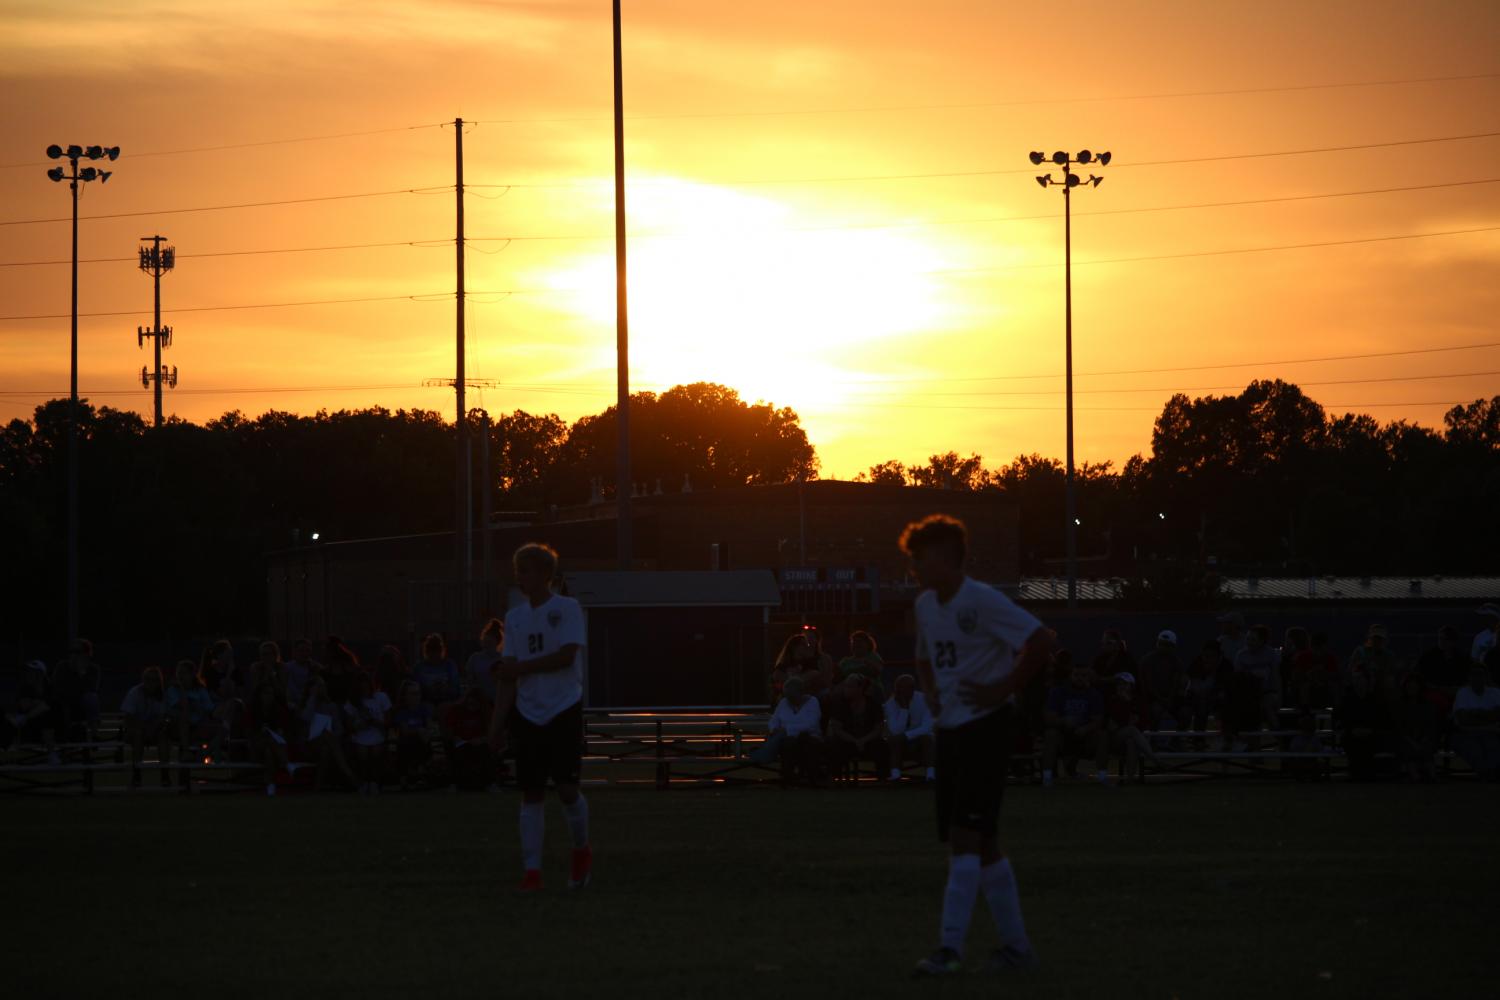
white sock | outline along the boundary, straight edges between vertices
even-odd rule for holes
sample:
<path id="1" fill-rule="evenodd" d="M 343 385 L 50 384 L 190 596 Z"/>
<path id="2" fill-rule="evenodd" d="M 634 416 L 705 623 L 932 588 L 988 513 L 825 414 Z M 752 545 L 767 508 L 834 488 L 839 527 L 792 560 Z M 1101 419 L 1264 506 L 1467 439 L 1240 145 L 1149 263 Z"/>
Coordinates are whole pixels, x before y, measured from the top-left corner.
<path id="1" fill-rule="evenodd" d="M 942 912 L 941 944 L 957 953 L 962 954 L 973 910 L 980 888 L 981 871 L 980 858 L 976 853 L 951 856 Z"/>
<path id="2" fill-rule="evenodd" d="M 1002 946 L 1024 952 L 1031 948 L 1025 932 L 1018 896 L 1017 884 L 1009 859 L 1003 859 L 981 870 L 981 887 L 995 922 Z"/>
<path id="3" fill-rule="evenodd" d="M 520 834 L 523 866 L 523 870 L 540 870 L 541 864 L 545 822 L 545 802 L 523 802 L 520 808 Z"/>
<path id="4" fill-rule="evenodd" d="M 581 792 L 572 804 L 564 804 L 564 809 L 575 849 L 585 847 L 589 845 L 588 824 L 588 808 L 586 799 Z"/>

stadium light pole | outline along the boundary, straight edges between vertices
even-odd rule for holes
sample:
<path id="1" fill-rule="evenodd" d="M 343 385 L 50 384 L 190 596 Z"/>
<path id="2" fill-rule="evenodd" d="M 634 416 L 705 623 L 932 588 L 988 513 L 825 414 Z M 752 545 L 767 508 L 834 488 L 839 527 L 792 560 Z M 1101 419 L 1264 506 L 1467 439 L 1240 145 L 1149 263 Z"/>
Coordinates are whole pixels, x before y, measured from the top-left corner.
<path id="1" fill-rule="evenodd" d="M 119 147 L 69 145 L 65 148 L 53 143 L 45 152 L 50 159 L 67 159 L 70 168 L 66 171 L 61 165 L 48 169 L 47 176 L 54 182 L 68 181 L 71 193 L 72 213 L 70 375 L 67 469 L 67 637 L 69 648 L 79 635 L 78 567 L 78 314 L 78 193 L 80 184 L 98 180 L 102 185 L 113 172 L 91 166 L 79 167 L 79 159 L 115 161 L 121 152 Z"/>
<path id="2" fill-rule="evenodd" d="M 1078 600 L 1077 569 L 1077 542 L 1076 481 L 1074 451 L 1074 423 L 1072 349 L 1071 262 L 1071 190 L 1081 185 L 1099 186 L 1103 178 L 1091 173 L 1085 181 L 1071 171 L 1074 164 L 1107 166 L 1112 158 L 1111 152 L 1093 153 L 1085 148 L 1074 156 L 1064 151 L 1053 152 L 1050 157 L 1039 151 L 1029 152 L 1030 163 L 1039 166 L 1048 161 L 1063 169 L 1061 181 L 1049 173 L 1037 176 L 1036 180 L 1041 187 L 1058 186 L 1062 188 L 1065 206 L 1065 365 L 1066 431 L 1065 542 L 1068 586 L 1068 608 L 1076 608 Z"/>
<path id="3" fill-rule="evenodd" d="M 620 570 L 628 571 L 633 567 L 631 508 L 631 472 L 629 406 L 629 339 L 628 332 L 625 182 L 623 120 L 623 90 L 621 24 L 621 0 L 613 0 L 613 98 L 614 144 L 615 233 L 617 280 L 617 467 L 616 488 L 617 526 L 617 557 Z"/>

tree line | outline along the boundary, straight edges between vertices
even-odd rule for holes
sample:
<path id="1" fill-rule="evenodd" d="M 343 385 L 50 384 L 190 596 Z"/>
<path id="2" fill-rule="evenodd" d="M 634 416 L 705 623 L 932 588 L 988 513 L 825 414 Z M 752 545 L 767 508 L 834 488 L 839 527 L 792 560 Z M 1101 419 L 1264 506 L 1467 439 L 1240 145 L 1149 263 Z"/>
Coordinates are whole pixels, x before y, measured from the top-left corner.
<path id="1" fill-rule="evenodd" d="M 1082 466 L 1077 473 L 1084 575 L 1124 577 L 1143 599 L 1182 602 L 1202 596 L 1215 571 L 1254 574 L 1492 573 L 1500 536 L 1494 517 L 1500 493 L 1500 396 L 1451 409 L 1441 431 L 1359 415 L 1331 416 L 1290 383 L 1258 380 L 1239 395 L 1171 398 L 1156 421 L 1149 456 Z M 79 409 L 81 586 L 84 623 L 96 635 L 255 633 L 265 626 L 265 553 L 308 541 L 450 530 L 454 496 L 453 425 L 435 411 L 374 408 L 298 415 L 276 410 L 251 418 L 236 410 L 201 425 L 177 419 L 150 428 L 137 413 L 82 402 Z M 676 493 L 687 477 L 695 490 L 814 479 L 819 460 L 793 409 L 744 401 L 728 386 L 697 383 L 631 397 L 632 467 L 639 483 Z M 65 580 L 67 400 L 52 400 L 0 430 L 0 502 L 6 638 L 61 634 Z M 476 512 L 487 487 L 496 510 L 539 512 L 588 501 L 595 484 L 614 480 L 616 424 L 614 407 L 574 421 L 521 411 L 493 418 L 489 432 L 491 478 L 481 482 L 476 448 Z M 1003 492 L 1021 507 L 1022 572 L 1059 573 L 1065 472 L 1058 460 L 1028 453 L 993 469 L 977 454 L 954 450 L 917 463 L 881 462 L 858 477 L 871 482 Z"/>

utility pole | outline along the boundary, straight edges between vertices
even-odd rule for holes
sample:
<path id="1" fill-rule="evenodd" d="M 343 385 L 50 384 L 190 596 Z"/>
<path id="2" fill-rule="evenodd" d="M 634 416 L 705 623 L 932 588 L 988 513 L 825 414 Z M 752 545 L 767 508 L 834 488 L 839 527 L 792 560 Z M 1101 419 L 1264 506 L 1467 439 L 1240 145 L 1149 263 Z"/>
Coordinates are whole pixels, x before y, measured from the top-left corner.
<path id="1" fill-rule="evenodd" d="M 164 372 L 161 358 L 162 350 L 171 346 L 173 328 L 161 326 L 161 276 L 175 267 L 175 247 L 162 247 L 163 235 L 140 237 L 141 241 L 150 241 L 152 245 L 139 247 L 139 269 L 153 276 L 154 300 L 154 320 L 150 330 L 138 326 L 138 348 L 148 336 L 154 343 L 154 367 L 149 371 L 143 367 L 141 375 L 143 387 L 154 385 L 154 427 L 160 428 L 163 422 L 163 404 L 162 393 L 164 381 L 174 388 L 177 384 L 177 370 L 174 366 L 169 372 Z"/>
<path id="2" fill-rule="evenodd" d="M 617 552 L 620 570 L 629 571 L 633 565 L 630 503 L 631 491 L 631 471 L 629 417 L 629 373 L 624 152 L 621 28 L 621 0 L 613 0 L 614 163 L 615 171 L 615 234 L 617 277 L 617 425 L 618 429 L 616 495 L 617 507 Z"/>
<path id="3" fill-rule="evenodd" d="M 67 639 L 70 648 L 79 635 L 78 567 L 79 548 L 78 529 L 78 195 L 80 182 L 106 182 L 113 173 L 90 166 L 79 169 L 79 158 L 117 160 L 121 148 L 96 145 L 85 148 L 75 143 L 65 148 L 53 143 L 47 147 L 46 154 L 50 159 L 68 158 L 70 172 L 59 166 L 48 169 L 47 176 L 54 182 L 69 181 L 72 205 L 70 384 L 67 469 L 68 497 L 67 508 Z"/>
<path id="4" fill-rule="evenodd" d="M 454 121 L 456 168 L 455 193 L 456 197 L 456 373 L 452 383 L 456 394 L 455 509 L 455 625 L 468 623 L 467 583 L 472 578 L 472 527 L 469 440 L 467 430 L 465 391 L 465 236 L 463 160 L 463 120 L 457 117 Z"/>
<path id="5" fill-rule="evenodd" d="M 1068 583 L 1068 608 L 1075 609 L 1078 601 L 1077 572 L 1077 533 L 1076 484 L 1074 446 L 1071 280 L 1071 190 L 1082 183 L 1097 187 L 1104 179 L 1093 174 L 1085 181 L 1071 171 L 1072 164 L 1097 164 L 1102 167 L 1108 165 L 1112 157 L 1110 152 L 1095 154 L 1085 148 L 1074 157 L 1064 151 L 1056 151 L 1049 158 L 1044 152 L 1034 151 L 1029 154 L 1030 163 L 1038 166 L 1049 160 L 1064 170 L 1063 180 L 1056 179 L 1049 173 L 1035 177 L 1042 188 L 1054 185 L 1062 187 L 1065 206 L 1065 385 L 1066 407 L 1066 473 L 1065 518 L 1066 570 Z"/>

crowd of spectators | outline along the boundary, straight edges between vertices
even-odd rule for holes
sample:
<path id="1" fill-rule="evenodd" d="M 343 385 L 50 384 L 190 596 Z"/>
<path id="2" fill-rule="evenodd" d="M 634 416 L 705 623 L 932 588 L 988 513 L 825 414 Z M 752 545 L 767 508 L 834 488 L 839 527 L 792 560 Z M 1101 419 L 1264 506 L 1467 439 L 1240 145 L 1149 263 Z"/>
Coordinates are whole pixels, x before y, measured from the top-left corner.
<path id="1" fill-rule="evenodd" d="M 493 619 L 482 630 L 479 649 L 460 672 L 438 634 L 425 637 L 421 661 L 409 666 L 397 646 L 384 646 L 370 667 L 337 637 L 328 637 L 319 656 L 311 640 L 295 640 L 286 659 L 276 642 L 261 642 L 251 663 L 237 662 L 232 644 L 222 639 L 207 646 L 198 661 L 179 660 L 168 675 L 158 666 L 147 666 L 120 702 L 118 734 L 100 733 L 99 670 L 86 639 L 75 644 L 69 656 L 50 673 L 41 661 L 28 662 L 0 722 L 0 749 L 23 743 L 44 748 L 47 763 L 60 764 L 59 750 L 73 740 L 97 744 L 103 736 L 117 735 L 130 754 L 132 788 L 142 786 L 144 772 L 155 766 L 162 787 L 171 787 L 174 749 L 177 784 L 190 790 L 192 769 L 223 762 L 260 767 L 268 795 L 305 768 L 315 788 L 334 786 L 374 795 L 387 786 L 494 788 L 504 771 L 489 738 L 504 627 Z M 147 748 L 155 750 L 155 762 L 146 763 Z"/>
<path id="2" fill-rule="evenodd" d="M 1106 629 L 1092 655 L 1080 658 L 1063 646 L 1020 698 L 1018 752 L 1039 754 L 1043 785 L 1080 770 L 1107 784 L 1111 759 L 1131 773 L 1166 749 L 1241 753 L 1273 748 L 1289 755 L 1282 770 L 1314 776 L 1311 758 L 1339 750 L 1355 780 L 1398 776 L 1421 783 L 1436 780 L 1438 755 L 1447 748 L 1488 781 L 1500 780 L 1500 690 L 1489 683 L 1500 663 L 1500 606 L 1483 606 L 1484 629 L 1467 645 L 1454 626 L 1443 627 L 1421 655 L 1409 661 L 1392 650 L 1385 627 L 1371 624 L 1362 643 L 1341 659 L 1323 633 L 1289 627 L 1276 645 L 1267 626 L 1246 624 L 1239 611 L 1222 615 L 1219 635 L 1187 651 L 1169 629 L 1137 660 L 1118 629 Z M 252 662 L 242 663 L 226 639 L 208 645 L 197 662 L 180 659 L 169 673 L 149 665 L 121 700 L 119 734 L 101 734 L 100 669 L 88 640 L 77 640 L 54 668 L 34 660 L 25 664 L 0 712 L 0 747 L 38 745 L 57 764 L 59 745 L 117 736 L 130 751 L 132 788 L 141 786 L 151 748 L 162 786 L 171 787 L 171 751 L 177 752 L 177 782 L 186 790 L 192 767 L 226 760 L 260 767 L 268 795 L 306 766 L 315 787 L 334 785 L 373 795 L 389 786 L 489 788 L 505 769 L 489 739 L 504 639 L 502 622 L 491 619 L 481 630 L 478 649 L 459 667 L 439 634 L 425 636 L 415 665 L 389 644 L 367 665 L 337 637 L 328 637 L 320 652 L 308 639 L 295 640 L 286 659 L 275 642 L 262 642 Z M 875 637 L 861 630 L 849 636 L 848 655 L 835 662 L 815 627 L 803 627 L 786 639 L 770 671 L 772 711 L 766 740 L 750 753 L 756 763 L 780 763 L 784 779 L 822 784 L 867 762 L 881 780 L 897 780 L 914 764 L 929 781 L 934 777 L 934 719 L 913 675 L 883 661 Z"/>
<path id="3" fill-rule="evenodd" d="M 1227 754 L 1278 751 L 1287 773 L 1319 775 L 1317 760 L 1341 751 L 1355 780 L 1399 775 L 1416 782 L 1436 781 L 1438 754 L 1448 748 L 1488 781 L 1500 780 L 1500 690 L 1489 685 L 1499 657 L 1500 608 L 1489 603 L 1479 610 L 1486 624 L 1466 650 L 1456 628 L 1446 625 L 1419 657 L 1408 661 L 1392 650 L 1385 627 L 1371 624 L 1363 642 L 1342 659 L 1330 649 L 1327 634 L 1293 626 L 1276 639 L 1267 625 L 1248 624 L 1237 610 L 1219 616 L 1219 635 L 1190 650 L 1182 649 L 1176 632 L 1166 629 L 1137 661 L 1119 629 L 1105 629 L 1094 653 L 1082 659 L 1060 644 L 1048 669 L 1034 680 L 1019 700 L 1023 726 L 1015 751 L 1040 756 L 1043 786 L 1053 786 L 1060 771 L 1076 775 L 1081 761 L 1097 781 L 1108 784 L 1111 760 L 1128 775 L 1166 750 Z M 835 665 L 815 628 L 805 627 L 787 638 L 771 670 L 772 714 L 769 739 L 753 755 L 758 762 L 781 761 L 785 778 L 820 782 L 866 760 L 879 776 L 897 779 L 908 761 L 924 765 L 932 775 L 932 718 L 911 674 L 889 678 L 873 637 L 862 631 L 850 636 L 850 655 Z"/>

